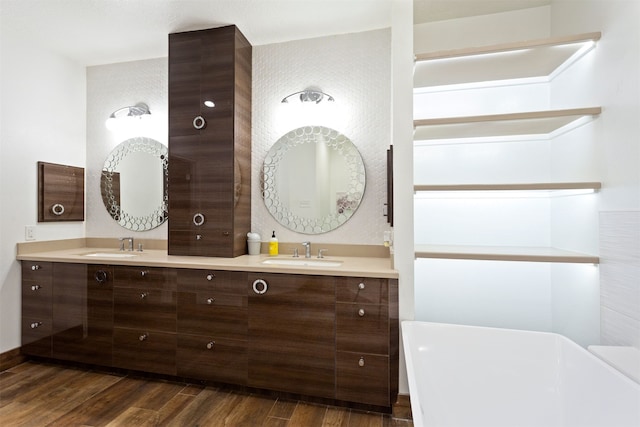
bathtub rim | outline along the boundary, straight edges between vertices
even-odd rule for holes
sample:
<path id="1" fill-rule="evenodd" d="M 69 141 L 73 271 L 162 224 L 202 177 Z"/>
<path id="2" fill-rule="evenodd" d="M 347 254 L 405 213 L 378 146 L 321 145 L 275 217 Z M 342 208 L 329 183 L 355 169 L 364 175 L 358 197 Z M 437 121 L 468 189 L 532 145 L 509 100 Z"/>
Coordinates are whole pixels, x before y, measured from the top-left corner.
<path id="1" fill-rule="evenodd" d="M 581 346 L 569 338 L 559 333 L 553 332 L 536 331 L 520 329 L 485 326 L 468 325 L 440 322 L 435 322 L 412 320 L 403 320 L 401 323 L 401 332 L 403 344 L 403 349 L 407 373 L 407 377 L 409 388 L 409 396 L 412 412 L 412 418 L 416 427 L 420 427 L 424 426 L 423 415 L 421 408 L 421 403 L 417 393 L 418 387 L 416 375 L 410 375 L 410 373 L 415 371 L 415 364 L 413 358 L 413 353 L 410 346 L 411 342 L 411 335 L 408 330 L 414 327 L 411 325 L 423 324 L 434 327 L 452 327 L 458 329 L 470 329 L 501 332 L 499 331 L 513 332 L 525 335 L 540 335 L 552 337 L 556 340 L 561 341 L 569 346 L 579 350 L 581 354 L 595 361 L 611 374 L 621 379 L 621 381 L 628 383 L 635 389 L 640 390 L 640 384 L 636 382 L 620 371 L 592 353 L 586 348 Z"/>

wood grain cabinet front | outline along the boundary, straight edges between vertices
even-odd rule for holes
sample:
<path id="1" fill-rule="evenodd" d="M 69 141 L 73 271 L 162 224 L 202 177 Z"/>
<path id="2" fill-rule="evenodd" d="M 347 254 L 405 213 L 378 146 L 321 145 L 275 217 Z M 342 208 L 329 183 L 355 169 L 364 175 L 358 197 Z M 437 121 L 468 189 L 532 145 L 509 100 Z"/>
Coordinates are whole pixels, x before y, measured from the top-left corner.
<path id="1" fill-rule="evenodd" d="M 247 293 L 246 288 L 247 272 L 196 270 L 184 270 L 177 271 L 178 290 L 177 315 L 178 345 L 177 350 L 177 369 L 178 375 L 189 377 L 242 385 L 247 383 Z"/>
<path id="2" fill-rule="evenodd" d="M 57 359 L 107 366 L 112 365 L 113 303 L 113 268 L 105 265 L 94 265 L 55 263 L 53 267 L 53 345 L 52 356 Z"/>
<path id="3" fill-rule="evenodd" d="M 23 261 L 21 266 L 22 272 L 22 288 L 21 292 L 22 300 L 21 335 L 21 352 L 26 355 L 47 357 L 51 357 L 52 345 L 52 299 L 53 295 L 52 276 L 52 262 L 41 262 Z"/>
<path id="4" fill-rule="evenodd" d="M 113 365 L 117 367 L 171 375 L 176 375 L 176 302 L 177 298 L 176 285 L 176 270 L 166 268 L 133 267 L 117 266 L 114 272 L 114 306 Z"/>
<path id="5" fill-rule="evenodd" d="M 336 374 L 336 399 L 388 407 L 392 405 L 397 394 L 398 380 L 398 338 L 397 281 L 386 279 L 358 278 L 341 277 L 337 279 L 336 296 L 336 357 L 337 361 Z"/>
<path id="6" fill-rule="evenodd" d="M 248 278 L 249 304 L 249 343 L 248 372 L 249 386 L 320 397 L 335 398 L 335 279 L 330 276 L 318 276 L 250 273 Z"/>

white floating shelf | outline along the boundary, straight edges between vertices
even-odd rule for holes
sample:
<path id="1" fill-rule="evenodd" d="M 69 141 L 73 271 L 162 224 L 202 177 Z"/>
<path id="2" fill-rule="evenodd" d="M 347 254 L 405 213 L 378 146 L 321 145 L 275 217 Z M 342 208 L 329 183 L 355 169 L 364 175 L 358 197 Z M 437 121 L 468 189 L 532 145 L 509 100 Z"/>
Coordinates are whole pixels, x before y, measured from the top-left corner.
<path id="1" fill-rule="evenodd" d="M 488 193 L 487 197 L 495 197 L 497 193 L 507 193 L 498 197 L 512 197 L 508 193 L 517 193 L 518 195 L 532 193 L 545 197 L 557 195 L 569 195 L 591 193 L 600 190 L 602 185 L 600 182 L 563 182 L 559 183 L 519 183 L 511 184 L 507 183 L 493 184 L 459 184 L 437 185 L 414 185 L 414 192 L 425 192 L 446 193 L 450 197 L 455 197 L 460 198 L 469 197 L 471 193 Z M 442 197 L 439 194 L 434 197 Z"/>
<path id="2" fill-rule="evenodd" d="M 600 260 L 598 256 L 569 251 L 548 247 L 476 246 L 444 245 L 433 245 L 421 244 L 415 246 L 415 258 L 422 258 L 476 260 L 503 261 L 538 262 L 567 263 L 577 263 L 598 264 Z"/>
<path id="3" fill-rule="evenodd" d="M 601 113 L 601 107 L 592 107 L 590 108 L 581 108 L 488 115 L 424 119 L 414 120 L 414 141 L 423 141 L 477 138 L 526 136 L 530 138 L 550 138 L 558 134 L 583 123 Z"/>
<path id="4" fill-rule="evenodd" d="M 596 42 L 602 37 L 600 31 L 582 34 L 524 41 L 510 43 L 418 54 L 415 56 L 414 87 L 416 92 L 465 89 L 456 85 L 471 87 L 488 86 L 499 84 L 513 84 L 515 80 L 531 80 L 528 82 L 548 82 L 594 47 Z"/>

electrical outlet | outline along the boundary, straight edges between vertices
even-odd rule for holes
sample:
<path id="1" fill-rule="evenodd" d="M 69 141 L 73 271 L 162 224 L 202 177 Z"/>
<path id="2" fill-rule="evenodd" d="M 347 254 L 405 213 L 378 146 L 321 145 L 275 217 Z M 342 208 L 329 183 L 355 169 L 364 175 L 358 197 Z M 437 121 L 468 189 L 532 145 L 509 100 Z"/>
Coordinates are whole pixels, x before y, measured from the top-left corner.
<path id="1" fill-rule="evenodd" d="M 25 240 L 27 241 L 31 241 L 36 240 L 36 237 L 35 226 L 25 226 Z"/>

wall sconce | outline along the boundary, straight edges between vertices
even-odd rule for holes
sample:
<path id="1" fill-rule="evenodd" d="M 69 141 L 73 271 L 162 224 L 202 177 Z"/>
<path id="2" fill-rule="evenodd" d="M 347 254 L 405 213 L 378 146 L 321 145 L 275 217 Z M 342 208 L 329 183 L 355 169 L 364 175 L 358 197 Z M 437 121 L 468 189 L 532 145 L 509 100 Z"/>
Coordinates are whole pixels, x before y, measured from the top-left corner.
<path id="1" fill-rule="evenodd" d="M 304 103 L 308 103 L 312 102 L 318 104 L 326 97 L 327 101 L 335 102 L 335 99 L 330 95 L 319 90 L 311 89 L 305 89 L 305 90 L 293 93 L 283 98 L 281 102 L 284 103 L 288 103 L 289 98 L 299 95 L 300 102 Z"/>
<path id="2" fill-rule="evenodd" d="M 131 124 L 131 120 L 141 120 L 142 118 L 151 114 L 148 106 L 144 103 L 138 103 L 135 105 L 121 108 L 115 111 L 110 115 L 105 124 L 110 131 L 120 127 L 121 123 L 124 124 L 125 122 Z"/>

